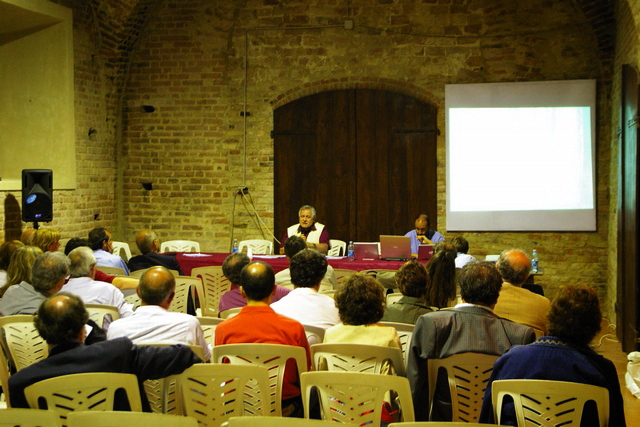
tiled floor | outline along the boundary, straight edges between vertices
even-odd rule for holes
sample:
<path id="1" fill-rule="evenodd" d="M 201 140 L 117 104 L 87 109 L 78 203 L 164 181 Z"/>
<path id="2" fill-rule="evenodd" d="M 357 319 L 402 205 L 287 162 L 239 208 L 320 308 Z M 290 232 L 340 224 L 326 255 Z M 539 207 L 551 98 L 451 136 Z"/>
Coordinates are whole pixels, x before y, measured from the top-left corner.
<path id="1" fill-rule="evenodd" d="M 640 400 L 632 395 L 625 386 L 625 381 L 624 377 L 627 367 L 627 355 L 621 349 L 621 345 L 616 337 L 614 328 L 603 323 L 602 331 L 594 343 L 602 343 L 595 350 L 600 354 L 613 362 L 617 369 L 625 406 L 625 413 L 627 426 L 632 427 L 640 426 Z"/>

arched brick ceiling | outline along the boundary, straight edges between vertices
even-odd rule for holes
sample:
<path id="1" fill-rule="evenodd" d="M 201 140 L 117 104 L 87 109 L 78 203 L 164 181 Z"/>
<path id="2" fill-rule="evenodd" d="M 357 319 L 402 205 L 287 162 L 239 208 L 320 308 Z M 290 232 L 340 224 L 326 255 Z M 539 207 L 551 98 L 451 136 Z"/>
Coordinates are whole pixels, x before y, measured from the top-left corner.
<path id="1" fill-rule="evenodd" d="M 615 48 L 615 9 L 614 0 L 573 0 L 576 5 L 583 13 L 590 23 L 598 42 L 599 49 L 602 55 L 602 59 L 613 59 Z"/>

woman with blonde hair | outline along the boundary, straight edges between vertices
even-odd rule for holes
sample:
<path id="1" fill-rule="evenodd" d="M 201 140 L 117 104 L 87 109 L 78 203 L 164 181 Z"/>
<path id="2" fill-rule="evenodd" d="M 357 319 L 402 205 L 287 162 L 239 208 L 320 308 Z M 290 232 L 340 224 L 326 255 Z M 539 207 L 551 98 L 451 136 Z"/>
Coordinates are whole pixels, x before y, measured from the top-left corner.
<path id="1" fill-rule="evenodd" d="M 7 273 L 8 267 L 10 263 L 11 256 L 16 249 L 25 245 L 20 240 L 10 240 L 3 243 L 0 247 L 0 286 L 5 286 L 7 279 Z"/>
<path id="2" fill-rule="evenodd" d="M 0 290 L 0 298 L 4 295 L 7 289 L 14 285 L 18 285 L 23 282 L 30 284 L 31 282 L 31 270 L 36 258 L 43 253 L 40 248 L 33 246 L 23 246 L 18 248 L 13 252 L 7 272 L 7 282 Z"/>
<path id="3" fill-rule="evenodd" d="M 61 235 L 58 231 L 51 229 L 43 228 L 39 228 L 35 233 L 32 239 L 32 245 L 40 248 L 44 252 L 57 252 L 60 246 L 59 240 L 60 242 Z"/>

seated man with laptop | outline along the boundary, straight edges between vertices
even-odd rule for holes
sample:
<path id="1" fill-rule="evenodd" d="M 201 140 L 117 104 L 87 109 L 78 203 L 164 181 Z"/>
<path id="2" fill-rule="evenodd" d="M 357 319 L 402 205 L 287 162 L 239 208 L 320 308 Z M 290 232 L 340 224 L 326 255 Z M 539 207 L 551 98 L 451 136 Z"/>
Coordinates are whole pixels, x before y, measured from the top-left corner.
<path id="1" fill-rule="evenodd" d="M 425 214 L 419 214 L 415 221 L 415 229 L 408 232 L 404 235 L 411 238 L 411 253 L 416 254 L 418 253 L 418 246 L 421 244 L 434 244 L 445 240 L 442 234 L 435 230 L 430 230 L 430 218 Z"/>

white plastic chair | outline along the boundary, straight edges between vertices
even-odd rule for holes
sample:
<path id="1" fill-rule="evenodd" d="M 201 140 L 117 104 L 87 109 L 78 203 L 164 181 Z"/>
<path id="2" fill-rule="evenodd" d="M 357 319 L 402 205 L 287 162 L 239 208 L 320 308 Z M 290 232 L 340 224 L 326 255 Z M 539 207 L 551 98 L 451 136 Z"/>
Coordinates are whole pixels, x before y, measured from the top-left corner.
<path id="1" fill-rule="evenodd" d="M 339 288 L 342 284 L 344 282 L 351 276 L 356 273 L 357 273 L 357 271 L 348 269 L 344 269 L 334 268 L 334 271 L 337 282 L 337 288 Z"/>
<path id="2" fill-rule="evenodd" d="M 135 425 L 137 427 L 198 427 L 198 422 L 194 417 L 180 416 L 153 413 L 137 412 L 113 411 L 81 411 L 69 413 L 67 421 L 68 427 L 119 427 Z"/>
<path id="3" fill-rule="evenodd" d="M 8 362 L 11 362 L 17 371 L 47 357 L 48 355 L 48 346 L 35 327 L 33 315 L 13 315 L 9 316 L 0 317 L 0 341 Z"/>
<path id="4" fill-rule="evenodd" d="M 226 320 L 221 318 L 216 317 L 202 316 L 196 316 L 202 328 L 206 342 L 213 348 L 215 345 L 215 330 L 218 324 Z"/>
<path id="5" fill-rule="evenodd" d="M 311 325 L 307 325 L 303 324 L 307 338 L 310 346 L 314 344 L 319 344 L 323 342 L 326 329 L 321 327 Z"/>
<path id="6" fill-rule="evenodd" d="M 572 425 L 579 426 L 585 404 L 589 401 L 593 401 L 597 404 L 598 419 L 600 427 L 608 427 L 609 415 L 609 394 L 606 388 L 585 384 L 560 381 L 525 379 L 519 380 L 497 380 L 492 383 L 492 400 L 496 423 L 500 424 L 502 403 L 505 396 L 510 396 L 513 400 L 518 425 L 524 427 L 539 426 L 543 427 Z"/>
<path id="7" fill-rule="evenodd" d="M 253 427 L 257 426 L 264 427 L 333 427 L 337 426 L 331 421 L 321 420 L 315 420 L 303 418 L 283 417 L 233 417 L 229 419 L 227 427 Z"/>
<path id="8" fill-rule="evenodd" d="M 143 269 L 134 271 L 129 274 L 132 277 L 139 278 L 150 268 L 147 268 Z M 179 272 L 177 270 L 173 270 L 169 269 L 168 271 L 173 274 L 174 277 L 178 277 L 179 276 Z"/>
<path id="9" fill-rule="evenodd" d="M 106 274 L 113 276 L 127 276 L 126 272 L 122 268 L 116 267 L 100 266 L 96 266 L 95 268 L 100 271 Z"/>
<path id="10" fill-rule="evenodd" d="M 120 315 L 117 307 L 109 305 L 103 304 L 85 304 L 85 308 L 89 314 L 89 318 L 98 324 L 99 327 L 105 329 L 105 322 L 107 326 L 113 321 L 119 319 Z"/>
<path id="11" fill-rule="evenodd" d="M 388 306 L 394 303 L 400 299 L 402 298 L 403 294 L 399 292 L 395 292 L 386 295 L 386 305 Z"/>
<path id="12" fill-rule="evenodd" d="M 345 256 L 347 251 L 347 244 L 345 241 L 334 239 L 330 239 L 330 248 L 327 253 L 327 256 Z"/>
<path id="13" fill-rule="evenodd" d="M 442 359 L 428 359 L 428 377 L 430 418 L 433 409 L 438 373 L 441 368 L 446 370 L 451 401 L 452 421 L 477 422 L 480 414 L 484 393 L 495 362 L 499 356 L 467 352 L 458 354 Z"/>
<path id="14" fill-rule="evenodd" d="M 269 375 L 266 367 L 255 365 L 246 366 L 229 364 L 200 364 L 191 366 L 178 377 L 186 415 L 197 419 L 201 427 L 219 427 L 231 417 L 238 416 L 254 415 L 267 416 L 269 411 Z"/>
<path id="15" fill-rule="evenodd" d="M 301 347 L 275 344 L 257 343 L 250 343 L 246 344 L 232 344 L 220 345 L 213 348 L 213 356 L 212 361 L 216 363 L 220 363 L 228 361 L 232 364 L 251 365 L 266 367 L 269 372 L 269 383 L 271 398 L 271 403 L 269 415 L 276 416 L 281 416 L 281 399 L 282 389 L 285 367 L 288 360 L 293 359 L 296 365 L 299 374 L 307 371 L 306 354 L 305 349 Z"/>
<path id="16" fill-rule="evenodd" d="M 228 309 L 224 310 L 219 313 L 219 317 L 222 319 L 227 319 L 233 317 L 239 313 L 241 311 L 242 307 L 235 307 Z"/>
<path id="17" fill-rule="evenodd" d="M 186 240 L 169 240 L 171 241 L 162 242 L 160 248 L 160 252 L 200 252 L 200 246 L 199 242 Z"/>
<path id="18" fill-rule="evenodd" d="M 423 421 L 421 422 L 412 422 L 390 423 L 387 427 L 501 427 L 496 424 L 488 424 L 472 423 L 458 422 L 440 421 L 442 422 L 432 421 Z"/>
<path id="19" fill-rule="evenodd" d="M 124 259 L 122 260 L 128 261 L 132 256 L 129 244 L 125 242 L 112 241 L 112 247 L 113 249 L 112 254 L 114 254 L 119 256 Z M 124 252 L 124 257 L 121 252 Z"/>
<path id="20" fill-rule="evenodd" d="M 61 426 L 58 414 L 52 410 L 14 408 L 10 409 L 0 409 L 0 427 L 59 427 Z"/>
<path id="21" fill-rule="evenodd" d="M 405 376 L 405 364 L 402 355 L 401 349 L 397 348 L 387 347 L 365 344 L 339 343 L 324 343 L 320 344 L 315 344 L 310 347 L 314 370 L 323 370 L 345 372 L 357 372 L 382 374 L 388 365 L 392 366 L 393 373 L 401 376 Z"/>
<path id="22" fill-rule="evenodd" d="M 356 372 L 335 372 L 321 371 L 319 372 L 308 372 L 301 374 L 301 385 L 305 414 L 305 418 L 309 418 L 310 410 L 311 389 L 316 386 L 320 403 L 322 419 L 335 421 L 348 424 L 371 427 L 380 427 L 383 402 L 390 391 L 397 393 L 397 400 L 401 409 L 400 413 L 403 421 L 414 421 L 414 410 L 409 382 L 407 378 L 391 375 L 385 375 Z"/>
<path id="23" fill-rule="evenodd" d="M 131 410 L 142 412 L 142 407 L 137 378 L 134 374 L 95 372 L 59 376 L 38 382 L 25 388 L 24 393 L 30 408 L 52 408 L 59 414 L 61 422 L 64 427 L 68 412 L 92 410 L 98 411 L 105 410 L 114 410 L 115 396 L 125 390 Z"/>
<path id="24" fill-rule="evenodd" d="M 241 252 L 243 251 L 243 248 L 247 247 L 251 249 L 252 254 L 273 254 L 273 242 L 266 240 L 255 239 L 253 240 L 244 240 L 239 242 L 238 251 Z"/>
<path id="25" fill-rule="evenodd" d="M 201 279 L 197 277 L 187 276 L 179 276 L 175 278 L 176 283 L 175 296 L 169 308 L 169 311 L 184 313 L 188 313 L 188 304 L 189 296 L 191 294 L 194 307 L 196 303 L 196 294 L 200 299 L 200 304 L 204 306 L 203 301 L 206 297 L 205 293 L 204 293 Z"/>
<path id="26" fill-rule="evenodd" d="M 408 356 L 408 349 L 410 345 L 415 325 L 411 324 L 395 322 L 386 322 L 382 321 L 378 323 L 386 326 L 391 326 L 395 328 L 400 339 L 402 352 L 404 361 L 406 367 Z"/>
<path id="27" fill-rule="evenodd" d="M 191 273 L 191 277 L 199 277 L 203 284 L 203 292 L 204 298 L 200 298 L 201 314 L 204 316 L 218 317 L 218 309 L 220 298 L 223 294 L 231 289 L 231 283 L 223 274 L 221 266 L 210 266 L 206 267 L 197 267 L 192 269 Z"/>

